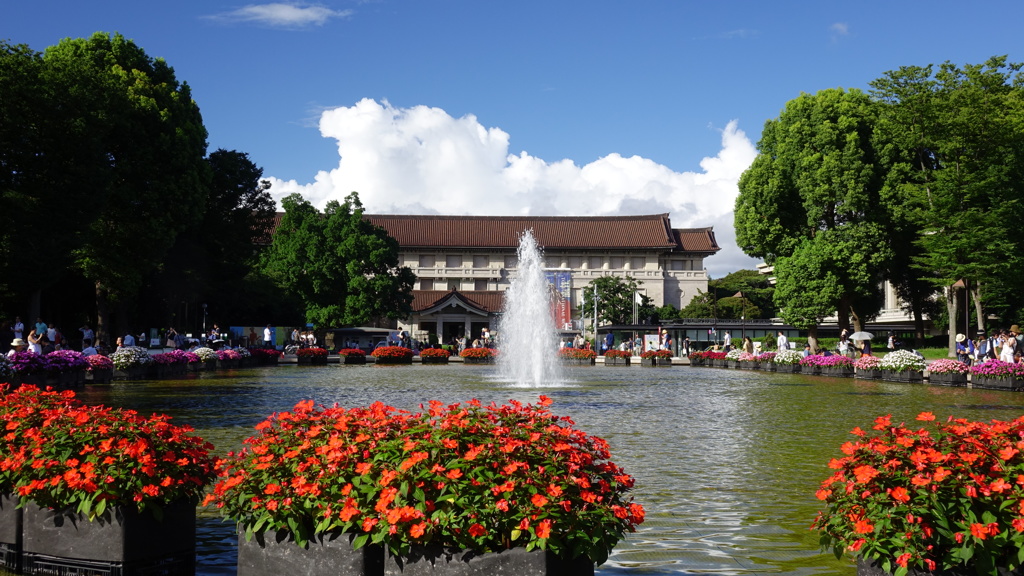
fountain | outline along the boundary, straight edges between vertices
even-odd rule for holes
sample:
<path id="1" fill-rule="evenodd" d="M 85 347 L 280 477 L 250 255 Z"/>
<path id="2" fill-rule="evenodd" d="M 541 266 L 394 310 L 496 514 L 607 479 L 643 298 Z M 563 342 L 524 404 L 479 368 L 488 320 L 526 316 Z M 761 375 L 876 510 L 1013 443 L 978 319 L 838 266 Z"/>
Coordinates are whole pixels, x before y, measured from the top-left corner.
<path id="1" fill-rule="evenodd" d="M 551 287 L 544 273 L 542 252 L 531 231 L 527 230 L 522 234 L 517 252 L 518 258 L 518 271 L 505 295 L 503 314 L 498 326 L 500 349 L 498 360 L 501 376 L 518 386 L 529 387 L 539 387 L 555 385 L 561 382 L 561 367 L 556 356 L 558 341 L 552 314 Z"/>

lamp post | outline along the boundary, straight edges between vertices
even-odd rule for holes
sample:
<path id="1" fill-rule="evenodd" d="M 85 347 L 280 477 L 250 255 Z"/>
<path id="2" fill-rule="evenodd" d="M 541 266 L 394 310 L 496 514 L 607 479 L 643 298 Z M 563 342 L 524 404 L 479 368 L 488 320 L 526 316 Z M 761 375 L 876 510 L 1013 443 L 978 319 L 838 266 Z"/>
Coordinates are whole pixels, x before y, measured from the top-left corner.
<path id="1" fill-rule="evenodd" d="M 203 313 L 203 334 L 202 334 L 205 338 L 206 332 L 207 309 L 207 305 L 205 302 L 203 305 L 202 303 Z"/>
<path id="2" fill-rule="evenodd" d="M 745 298 L 741 290 L 733 296 L 741 299 L 741 337 L 745 339 Z"/>
<path id="3" fill-rule="evenodd" d="M 595 344 L 598 336 L 597 331 L 598 307 L 598 299 L 599 301 L 598 290 L 596 284 L 594 284 L 593 287 L 594 312 L 593 319 L 593 326 Z"/>

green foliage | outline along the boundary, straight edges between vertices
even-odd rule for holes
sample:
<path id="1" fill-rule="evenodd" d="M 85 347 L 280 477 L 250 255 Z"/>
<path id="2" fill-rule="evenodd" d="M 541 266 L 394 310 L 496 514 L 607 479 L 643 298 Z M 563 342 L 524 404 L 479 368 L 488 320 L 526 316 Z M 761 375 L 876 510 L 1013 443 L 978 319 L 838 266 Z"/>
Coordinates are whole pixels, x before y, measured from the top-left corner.
<path id="1" fill-rule="evenodd" d="M 725 299 L 736 298 L 737 293 L 742 294 L 742 301 L 739 306 L 739 312 L 728 316 L 718 316 L 725 318 L 738 318 L 742 315 L 748 318 L 771 318 L 776 314 L 773 302 L 774 287 L 769 283 L 769 277 L 754 270 L 739 270 L 731 273 L 722 278 L 708 280 L 709 290 L 713 291 L 717 297 L 719 304 Z M 736 307 L 729 303 L 730 310 Z"/>
<path id="2" fill-rule="evenodd" d="M 303 302 L 307 322 L 326 326 L 361 325 L 383 317 L 396 318 L 405 316 L 410 312 L 411 290 L 416 278 L 410 269 L 398 266 L 398 243 L 382 229 L 363 219 L 363 208 L 356 193 L 351 193 L 342 204 L 331 200 L 322 213 L 296 193 L 281 200 L 285 211 L 270 248 L 263 254 L 262 271 L 280 286 Z"/>
<path id="3" fill-rule="evenodd" d="M 656 316 L 656 310 L 652 303 L 651 298 L 639 292 L 639 283 L 633 278 L 622 278 L 614 276 L 602 276 L 592 281 L 583 291 L 583 300 L 581 311 L 583 317 L 592 319 L 594 312 L 594 286 L 598 290 L 598 322 L 605 324 L 622 325 L 634 323 L 634 301 L 635 295 L 639 294 L 641 301 L 638 307 L 636 317 L 637 323 L 643 323 Z"/>
<path id="4" fill-rule="evenodd" d="M 886 213 L 879 194 L 884 174 L 875 146 L 874 126 L 878 106 L 857 90 L 830 89 L 813 95 L 804 94 L 788 103 L 779 118 L 767 122 L 758 146 L 760 154 L 740 179 L 735 218 L 738 242 L 745 252 L 774 264 L 777 284 L 774 300 L 783 318 L 798 327 L 811 328 L 824 317 L 839 309 L 841 320 L 849 313 L 865 318 L 878 312 L 878 301 L 867 296 L 876 291 L 890 254 L 883 242 Z"/>

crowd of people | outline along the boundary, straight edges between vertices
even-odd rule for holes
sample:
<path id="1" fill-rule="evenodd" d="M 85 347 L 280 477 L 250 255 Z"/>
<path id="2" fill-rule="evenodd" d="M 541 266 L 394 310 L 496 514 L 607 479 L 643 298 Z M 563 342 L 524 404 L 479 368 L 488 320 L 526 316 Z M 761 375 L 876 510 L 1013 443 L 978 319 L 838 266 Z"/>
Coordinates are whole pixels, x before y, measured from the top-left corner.
<path id="1" fill-rule="evenodd" d="M 1007 330 L 995 331 L 990 335 L 984 330 L 978 330 L 974 340 L 961 333 L 956 335 L 956 354 L 958 360 L 969 365 L 978 364 L 997 359 L 1009 363 L 1018 363 L 1022 361 L 1024 346 L 1024 334 L 1021 333 L 1019 325 L 1014 324 Z"/>

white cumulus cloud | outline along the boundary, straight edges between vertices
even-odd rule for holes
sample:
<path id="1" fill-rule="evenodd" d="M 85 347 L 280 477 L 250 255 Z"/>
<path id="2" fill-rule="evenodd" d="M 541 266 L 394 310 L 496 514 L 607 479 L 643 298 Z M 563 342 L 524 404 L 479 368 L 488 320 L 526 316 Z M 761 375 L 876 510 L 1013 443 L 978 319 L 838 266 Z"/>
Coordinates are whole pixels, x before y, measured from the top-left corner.
<path id="1" fill-rule="evenodd" d="M 509 134 L 498 128 L 486 128 L 472 114 L 456 119 L 441 109 L 424 106 L 400 108 L 366 98 L 352 106 L 324 111 L 319 122 L 322 136 L 336 140 L 340 157 L 337 167 L 318 172 L 311 184 L 270 178 L 275 199 L 297 192 L 321 209 L 331 199 L 340 200 L 355 190 L 369 213 L 472 215 L 605 215 L 669 213 L 675 228 L 713 226 L 722 251 L 705 262 L 714 278 L 740 268 L 752 268 L 755 262 L 738 251 L 734 240 L 733 213 L 739 177 L 756 156 L 756 149 L 734 120 L 721 131 L 721 147 L 716 155 L 702 159 L 700 172 L 676 172 L 647 158 L 611 153 L 582 167 L 567 159 L 547 161 L 524 152 L 509 153 Z"/>
<path id="2" fill-rule="evenodd" d="M 321 5 L 297 3 L 268 3 L 266 4 L 250 4 L 232 11 L 206 16 L 207 19 L 225 22 L 250 22 L 274 27 L 287 28 L 301 28 L 312 25 L 322 25 L 331 19 L 350 16 L 353 12 L 349 10 L 337 11 Z"/>

